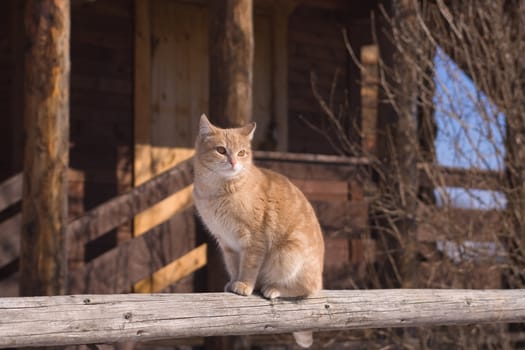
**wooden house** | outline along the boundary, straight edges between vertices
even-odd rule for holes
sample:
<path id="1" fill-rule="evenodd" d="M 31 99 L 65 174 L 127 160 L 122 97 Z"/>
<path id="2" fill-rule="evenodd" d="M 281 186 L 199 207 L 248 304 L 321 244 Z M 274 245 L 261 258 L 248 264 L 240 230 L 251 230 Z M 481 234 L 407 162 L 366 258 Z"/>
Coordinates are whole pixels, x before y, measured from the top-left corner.
<path id="1" fill-rule="evenodd" d="M 253 0 L 253 11 L 248 21 L 253 27 L 253 64 L 249 70 L 251 107 L 241 117 L 220 115 L 217 101 L 224 97 L 224 78 L 231 68 L 218 47 L 217 32 L 230 30 L 219 26 L 230 15 L 223 12 L 238 1 L 172 0 L 70 0 L 69 143 L 68 147 L 66 244 L 67 248 L 67 293 L 99 293 L 169 291 L 175 292 L 217 289 L 221 267 L 216 255 L 194 216 L 191 200 L 191 167 L 187 161 L 191 157 L 199 116 L 208 112 L 213 122 L 231 125 L 250 120 L 258 122 L 254 143 L 257 163 L 284 173 L 301 187 L 316 208 L 326 235 L 326 288 L 353 288 L 356 284 L 349 271 L 365 274 L 367 264 L 375 261 L 377 247 L 369 232 L 370 204 L 377 194 L 378 184 L 370 169 L 370 160 L 357 153 L 340 156 L 332 145 L 337 135 L 328 122 L 320 98 L 349 115 L 343 131 L 369 152 L 381 152 L 377 128 L 399 120 L 392 108 L 379 104 L 378 67 L 380 50 L 386 63 L 392 59 L 393 51 L 386 42 L 388 27 L 379 17 L 379 5 L 389 7 L 392 1 L 299 0 Z M 0 13 L 0 207 L 0 296 L 19 296 L 20 240 L 19 233 L 24 224 L 21 209 L 25 138 L 24 121 L 28 90 L 28 51 L 33 39 L 24 34 L 24 4 L 31 1 L 6 0 Z M 200 272 L 208 262 L 208 277 Z"/>

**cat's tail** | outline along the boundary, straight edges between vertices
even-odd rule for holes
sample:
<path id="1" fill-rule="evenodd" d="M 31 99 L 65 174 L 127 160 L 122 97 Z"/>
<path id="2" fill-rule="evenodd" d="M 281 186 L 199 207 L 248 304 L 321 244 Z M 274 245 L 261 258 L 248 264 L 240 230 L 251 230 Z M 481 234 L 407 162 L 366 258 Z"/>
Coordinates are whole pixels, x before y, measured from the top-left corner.
<path id="1" fill-rule="evenodd" d="M 294 332 L 293 335 L 296 342 L 300 347 L 305 348 L 309 348 L 313 343 L 313 335 L 312 331 L 302 331 L 298 332 Z"/>

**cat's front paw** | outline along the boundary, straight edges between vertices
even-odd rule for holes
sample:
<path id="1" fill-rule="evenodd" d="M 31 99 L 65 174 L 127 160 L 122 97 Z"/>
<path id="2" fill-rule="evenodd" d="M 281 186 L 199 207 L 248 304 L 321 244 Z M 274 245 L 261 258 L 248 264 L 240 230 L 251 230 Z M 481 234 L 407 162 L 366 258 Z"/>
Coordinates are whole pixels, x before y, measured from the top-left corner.
<path id="1" fill-rule="evenodd" d="M 239 281 L 235 281 L 227 284 L 227 286 L 228 290 L 236 294 L 246 296 L 251 295 L 253 291 L 253 286 L 245 282 Z"/>
<path id="2" fill-rule="evenodd" d="M 270 286 L 263 286 L 265 287 L 261 288 L 261 292 L 265 298 L 270 299 L 274 299 L 279 297 L 280 295 L 280 294 L 279 290 L 274 287 Z"/>

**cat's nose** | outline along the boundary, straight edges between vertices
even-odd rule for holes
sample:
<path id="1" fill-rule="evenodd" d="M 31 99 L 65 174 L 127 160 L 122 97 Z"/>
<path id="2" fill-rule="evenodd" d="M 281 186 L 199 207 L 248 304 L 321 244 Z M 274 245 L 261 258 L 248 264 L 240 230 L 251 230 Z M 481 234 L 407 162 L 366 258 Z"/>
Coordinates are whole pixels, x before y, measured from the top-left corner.
<path id="1" fill-rule="evenodd" d="M 234 168 L 237 162 L 234 158 L 230 158 L 230 163 L 232 167 L 233 168 Z"/>

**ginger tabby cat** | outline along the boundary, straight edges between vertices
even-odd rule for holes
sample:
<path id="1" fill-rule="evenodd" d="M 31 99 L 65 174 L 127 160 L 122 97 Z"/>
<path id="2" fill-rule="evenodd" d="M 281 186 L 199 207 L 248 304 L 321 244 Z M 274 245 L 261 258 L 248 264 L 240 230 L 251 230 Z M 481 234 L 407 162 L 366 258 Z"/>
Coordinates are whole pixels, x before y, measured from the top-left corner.
<path id="1" fill-rule="evenodd" d="M 204 114 L 200 118 L 199 132 L 196 142 L 196 154 L 194 160 L 195 179 L 193 197 L 200 217 L 220 246 L 230 278 L 224 289 L 240 295 L 251 295 L 254 290 L 260 291 L 264 297 L 271 299 L 279 297 L 304 297 L 313 295 L 321 290 L 324 252 L 324 244 L 320 226 L 312 207 L 301 191 L 285 177 L 272 171 L 256 167 L 252 161 L 251 141 L 255 130 L 255 122 L 240 128 L 224 129 L 213 126 Z M 313 343 L 312 332 L 294 332 L 297 343 L 305 348 Z"/>

